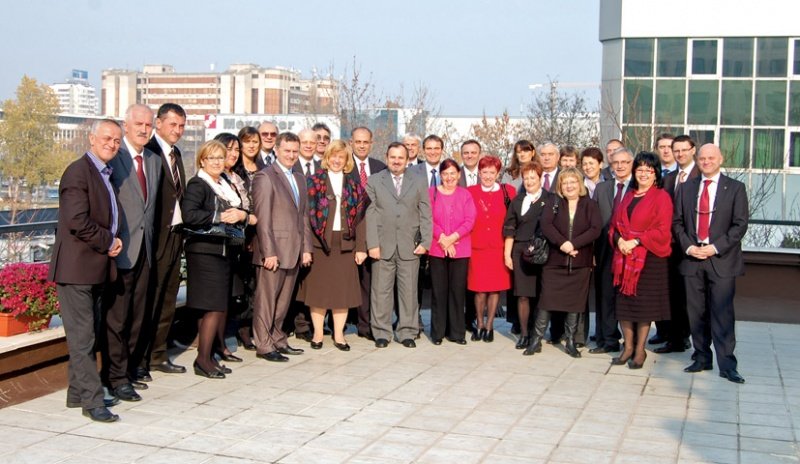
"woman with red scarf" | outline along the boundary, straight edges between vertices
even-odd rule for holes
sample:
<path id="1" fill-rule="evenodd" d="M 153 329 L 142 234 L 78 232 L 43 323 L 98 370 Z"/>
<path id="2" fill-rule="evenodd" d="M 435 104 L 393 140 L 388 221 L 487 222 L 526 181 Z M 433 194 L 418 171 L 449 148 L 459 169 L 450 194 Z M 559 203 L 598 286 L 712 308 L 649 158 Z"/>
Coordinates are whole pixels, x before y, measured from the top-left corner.
<path id="1" fill-rule="evenodd" d="M 327 308 L 331 308 L 333 320 L 333 341 L 336 348 L 343 351 L 350 351 L 343 332 L 348 309 L 362 304 L 357 266 L 367 258 L 364 216 L 369 199 L 359 182 L 346 175 L 354 168 L 352 149 L 342 140 L 334 140 L 328 146 L 323 156 L 322 169 L 307 179 L 310 221 L 312 231 L 314 235 L 314 262 L 299 289 L 297 298 L 310 307 L 311 316 L 314 333 L 311 343 L 311 349 L 321 349 L 323 345 L 323 324 Z"/>
<path id="2" fill-rule="evenodd" d="M 609 238 L 614 248 L 612 267 L 615 285 L 618 289 L 616 303 L 616 314 L 623 331 L 624 350 L 620 356 L 612 359 L 612 365 L 628 364 L 631 369 L 641 369 L 646 358 L 645 345 L 652 321 L 668 320 L 670 316 L 668 279 L 668 258 L 671 252 L 672 201 L 670 195 L 661 188 L 661 166 L 657 156 L 649 152 L 640 152 L 634 160 L 634 175 L 630 182 L 630 188 L 614 212 L 609 229 Z"/>

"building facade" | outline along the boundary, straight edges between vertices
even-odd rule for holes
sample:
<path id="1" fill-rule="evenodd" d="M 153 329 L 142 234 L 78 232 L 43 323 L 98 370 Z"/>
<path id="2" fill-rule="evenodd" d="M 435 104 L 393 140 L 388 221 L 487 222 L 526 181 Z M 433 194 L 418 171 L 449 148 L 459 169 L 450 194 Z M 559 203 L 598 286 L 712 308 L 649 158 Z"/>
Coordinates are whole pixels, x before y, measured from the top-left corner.
<path id="1" fill-rule="evenodd" d="M 66 82 L 49 85 L 58 99 L 61 113 L 83 116 L 96 116 L 99 108 L 96 88 L 91 86 L 88 81 L 88 72 L 80 70 L 73 70 L 71 79 Z"/>
<path id="2" fill-rule="evenodd" d="M 715 143 L 723 150 L 726 170 L 748 183 L 752 203 L 755 198 L 762 205 L 752 214 L 763 219 L 788 220 L 798 218 L 800 193 L 800 29 L 795 22 L 800 6 L 795 0 L 764 0 L 756 4 L 740 0 L 661 0 L 644 2 L 632 0 L 601 0 L 600 21 L 600 40 L 603 46 L 602 107 L 601 133 L 603 140 L 618 136 L 634 150 L 652 149 L 654 139 L 659 133 L 690 134 L 699 144 Z"/>

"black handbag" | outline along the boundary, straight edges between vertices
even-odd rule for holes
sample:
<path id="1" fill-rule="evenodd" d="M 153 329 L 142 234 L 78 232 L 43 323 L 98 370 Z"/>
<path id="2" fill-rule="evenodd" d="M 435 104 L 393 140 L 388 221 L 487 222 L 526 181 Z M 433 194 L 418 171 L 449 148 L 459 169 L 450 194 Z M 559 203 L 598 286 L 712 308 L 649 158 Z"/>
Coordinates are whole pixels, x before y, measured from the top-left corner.
<path id="1" fill-rule="evenodd" d="M 549 245 L 547 240 L 541 235 L 536 235 L 530 239 L 530 240 L 522 253 L 522 259 L 529 264 L 541 265 L 547 262 L 549 255 Z"/>
<path id="2" fill-rule="evenodd" d="M 211 226 L 199 229 L 193 229 L 187 228 L 183 231 L 190 236 L 195 236 L 214 237 L 224 239 L 227 244 L 231 246 L 243 246 L 245 242 L 245 233 L 244 226 L 237 224 L 218 223 Z"/>

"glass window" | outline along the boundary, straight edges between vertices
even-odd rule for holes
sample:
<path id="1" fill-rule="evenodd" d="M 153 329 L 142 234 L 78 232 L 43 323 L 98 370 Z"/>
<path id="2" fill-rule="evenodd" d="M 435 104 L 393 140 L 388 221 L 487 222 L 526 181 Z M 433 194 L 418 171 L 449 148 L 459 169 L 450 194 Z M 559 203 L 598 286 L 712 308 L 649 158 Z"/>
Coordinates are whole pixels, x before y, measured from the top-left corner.
<path id="1" fill-rule="evenodd" d="M 625 80 L 624 91 L 623 122 L 627 124 L 651 124 L 651 118 L 653 99 L 653 80 Z"/>
<path id="2" fill-rule="evenodd" d="M 658 64 L 657 75 L 660 77 L 685 77 L 686 73 L 686 39 L 658 39 Z"/>
<path id="3" fill-rule="evenodd" d="M 661 124 L 671 124 L 682 125 L 684 118 L 685 90 L 685 80 L 658 80 L 656 84 L 655 115 L 655 122 Z"/>
<path id="4" fill-rule="evenodd" d="M 751 125 L 752 93 L 752 80 L 722 80 L 721 110 L 721 124 L 730 125 Z"/>
<path id="5" fill-rule="evenodd" d="M 624 145 L 634 153 L 644 150 L 648 151 L 652 150 L 651 139 L 651 130 L 650 126 L 623 126 L 623 130 L 622 132 L 623 138 L 622 140 Z"/>
<path id="6" fill-rule="evenodd" d="M 759 38 L 757 50 L 757 77 L 785 77 L 787 74 L 788 48 L 788 40 L 785 38 Z"/>
<path id="7" fill-rule="evenodd" d="M 793 74 L 798 75 L 800 74 L 800 40 L 794 40 L 794 57 L 793 70 Z"/>
<path id="8" fill-rule="evenodd" d="M 717 74 L 717 40 L 693 40 L 692 67 L 692 74 Z"/>
<path id="9" fill-rule="evenodd" d="M 720 128 L 720 148 L 723 153 L 725 167 L 744 168 L 749 167 L 750 139 L 750 129 L 745 129 Z"/>
<path id="10" fill-rule="evenodd" d="M 624 75 L 627 77 L 649 77 L 653 75 L 654 43 L 654 39 L 625 39 L 625 52 Z"/>
<path id="11" fill-rule="evenodd" d="M 791 81 L 790 86 L 789 119 L 788 125 L 792 126 L 800 126 L 800 81 Z"/>
<path id="12" fill-rule="evenodd" d="M 759 169 L 779 169 L 783 167 L 784 149 L 784 141 L 785 131 L 782 129 L 755 129 L 754 134 L 753 161 L 752 168 Z"/>
<path id="13" fill-rule="evenodd" d="M 791 167 L 800 167 L 800 132 L 791 132 L 790 135 L 789 165 Z"/>
<path id="14" fill-rule="evenodd" d="M 688 124 L 717 124 L 717 109 L 719 81 L 712 80 L 689 81 L 688 116 Z"/>
<path id="15" fill-rule="evenodd" d="M 756 81 L 755 90 L 755 102 L 754 125 L 785 125 L 786 101 L 786 81 Z"/>
<path id="16" fill-rule="evenodd" d="M 714 130 L 690 130 L 689 133 L 690 137 L 694 140 L 698 149 L 703 145 L 707 143 L 714 143 Z"/>
<path id="17" fill-rule="evenodd" d="M 752 77 L 753 73 L 753 38 L 725 38 L 723 46 L 723 77 Z"/>

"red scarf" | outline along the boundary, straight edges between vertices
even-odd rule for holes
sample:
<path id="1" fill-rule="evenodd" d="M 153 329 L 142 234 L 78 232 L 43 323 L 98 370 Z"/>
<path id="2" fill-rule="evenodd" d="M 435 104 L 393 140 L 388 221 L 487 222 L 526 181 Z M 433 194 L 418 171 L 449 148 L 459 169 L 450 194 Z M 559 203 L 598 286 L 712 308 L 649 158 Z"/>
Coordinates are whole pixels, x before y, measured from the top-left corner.
<path id="1" fill-rule="evenodd" d="M 612 241 L 616 233 L 625 240 L 639 238 L 641 245 L 634 248 L 630 255 L 623 255 L 615 243 L 611 243 L 614 249 L 612 267 L 614 279 L 613 284 L 619 287 L 619 291 L 624 295 L 635 296 L 639 278 L 644 267 L 648 250 L 658 257 L 668 257 L 671 252 L 671 237 L 670 226 L 672 211 L 671 198 L 662 190 L 652 186 L 639 201 L 633 212 L 632 218 L 628 214 L 628 209 L 634 197 L 633 191 L 629 191 L 615 210 L 609 229 L 609 236 Z M 652 234 L 654 228 L 660 225 L 666 229 L 661 233 Z"/>

